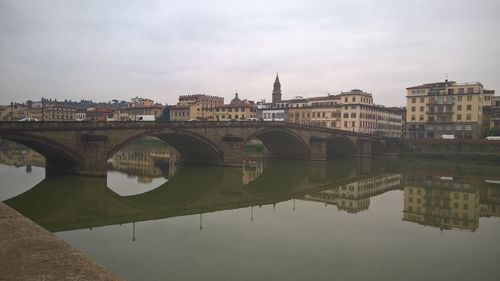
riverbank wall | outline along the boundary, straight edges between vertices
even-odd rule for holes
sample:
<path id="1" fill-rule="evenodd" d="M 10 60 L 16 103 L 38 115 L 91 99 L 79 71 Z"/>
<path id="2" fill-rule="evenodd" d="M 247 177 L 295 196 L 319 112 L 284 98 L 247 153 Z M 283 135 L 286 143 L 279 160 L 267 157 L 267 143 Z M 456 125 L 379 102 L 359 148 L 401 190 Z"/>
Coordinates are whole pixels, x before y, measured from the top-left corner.
<path id="1" fill-rule="evenodd" d="M 402 154 L 404 156 L 433 159 L 455 159 L 460 160 L 483 161 L 500 162 L 500 141 L 476 140 L 454 140 L 432 139 L 405 139 Z"/>
<path id="2" fill-rule="evenodd" d="M 96 263 L 82 253 L 76 250 L 66 243 L 54 235 L 8 206 L 1 202 L 0 204 L 0 280 L 124 280 Z"/>

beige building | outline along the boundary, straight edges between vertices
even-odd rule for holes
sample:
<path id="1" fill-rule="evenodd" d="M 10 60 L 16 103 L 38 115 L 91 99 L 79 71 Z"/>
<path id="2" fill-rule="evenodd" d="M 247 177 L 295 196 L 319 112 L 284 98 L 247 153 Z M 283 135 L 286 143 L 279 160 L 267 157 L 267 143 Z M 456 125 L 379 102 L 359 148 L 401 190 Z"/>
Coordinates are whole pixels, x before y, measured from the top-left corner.
<path id="1" fill-rule="evenodd" d="M 163 108 L 162 104 L 156 103 L 151 99 L 140 98 L 136 97 L 131 99 L 131 101 L 126 108 L 120 108 L 114 112 L 113 121 L 122 121 L 139 120 L 141 116 L 153 116 L 157 120 L 160 118 Z"/>
<path id="2" fill-rule="evenodd" d="M 4 106 L 0 106 L 0 121 L 17 121 L 27 117 L 27 108 L 25 104 L 21 104 L 13 103 L 14 104 Z"/>
<path id="3" fill-rule="evenodd" d="M 225 105 L 219 105 L 214 107 L 213 110 L 214 117 L 214 121 L 226 121 L 231 120 L 244 121 L 250 118 L 256 118 L 256 106 L 253 101 L 244 100 L 240 100 L 237 92 L 234 97 L 229 104 Z"/>
<path id="4" fill-rule="evenodd" d="M 27 101 L 27 117 L 38 119 L 40 121 L 75 121 L 76 119 L 77 109 L 67 106 L 62 102 L 47 101 L 41 102 L 35 102 Z"/>
<path id="5" fill-rule="evenodd" d="M 377 134 L 390 137 L 401 137 L 403 125 L 402 120 L 403 109 L 397 108 L 390 108 L 374 104 L 373 99 L 371 94 L 356 89 L 348 92 L 343 92 L 338 95 L 331 95 L 323 97 L 305 98 L 291 99 L 287 105 L 288 109 L 288 122 L 338 129 L 369 134 Z"/>
<path id="6" fill-rule="evenodd" d="M 195 119 L 202 120 L 214 120 L 214 108 L 218 106 L 222 106 L 224 103 L 224 99 L 221 97 L 214 96 L 202 94 L 198 94 L 194 95 L 184 95 L 179 97 L 179 102 L 174 106 L 170 106 L 170 121 L 187 121 Z"/>
<path id="7" fill-rule="evenodd" d="M 447 80 L 443 82 L 425 84 L 407 88 L 407 127 L 407 136 L 413 138 L 438 138 L 445 134 L 455 135 L 459 139 L 476 139 L 481 137 L 482 131 L 483 107 L 491 105 L 491 98 L 495 92 L 491 90 L 485 90 L 482 84 L 478 82 L 470 83 L 459 83 Z"/>

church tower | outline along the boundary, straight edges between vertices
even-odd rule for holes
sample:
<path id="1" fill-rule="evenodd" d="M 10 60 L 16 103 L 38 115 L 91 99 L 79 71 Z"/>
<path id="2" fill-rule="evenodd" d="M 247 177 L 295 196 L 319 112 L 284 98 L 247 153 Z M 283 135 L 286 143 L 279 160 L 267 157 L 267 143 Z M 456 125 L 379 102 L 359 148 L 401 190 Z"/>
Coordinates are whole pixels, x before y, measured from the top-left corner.
<path id="1" fill-rule="evenodd" d="M 281 85 L 279 80 L 278 73 L 277 75 L 273 86 L 272 99 L 272 103 L 276 103 L 281 101 L 282 94 L 281 91 Z"/>

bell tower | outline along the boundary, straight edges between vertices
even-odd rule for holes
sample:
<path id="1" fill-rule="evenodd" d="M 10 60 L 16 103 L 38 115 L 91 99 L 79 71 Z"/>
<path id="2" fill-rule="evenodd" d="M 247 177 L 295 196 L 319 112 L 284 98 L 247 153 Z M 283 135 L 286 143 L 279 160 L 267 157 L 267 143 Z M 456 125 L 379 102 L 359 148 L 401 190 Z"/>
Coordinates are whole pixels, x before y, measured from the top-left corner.
<path id="1" fill-rule="evenodd" d="M 277 73 L 276 78 L 273 86 L 272 99 L 272 103 L 276 103 L 280 101 L 281 101 L 282 94 L 281 90 L 281 86 L 278 75 Z"/>

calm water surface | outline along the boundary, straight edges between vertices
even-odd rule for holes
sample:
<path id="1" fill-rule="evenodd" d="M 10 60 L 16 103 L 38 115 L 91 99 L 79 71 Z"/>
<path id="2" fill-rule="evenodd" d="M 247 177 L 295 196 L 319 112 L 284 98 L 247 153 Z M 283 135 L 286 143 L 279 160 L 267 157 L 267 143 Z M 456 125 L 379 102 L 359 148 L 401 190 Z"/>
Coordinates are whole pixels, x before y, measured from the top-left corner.
<path id="1" fill-rule="evenodd" d="M 45 175 L 42 158 L 31 151 L 4 147 L 0 155 L 0 199 L 108 268 L 129 280 L 500 280 L 500 167 L 487 163 L 468 163 L 413 160 L 393 158 L 373 159 L 347 159 L 325 162 L 269 161 L 249 157 L 242 168 L 228 168 L 178 165 L 174 156 L 158 148 L 134 146 L 125 149 L 110 160 L 107 178 L 84 177 L 68 175 Z"/>

